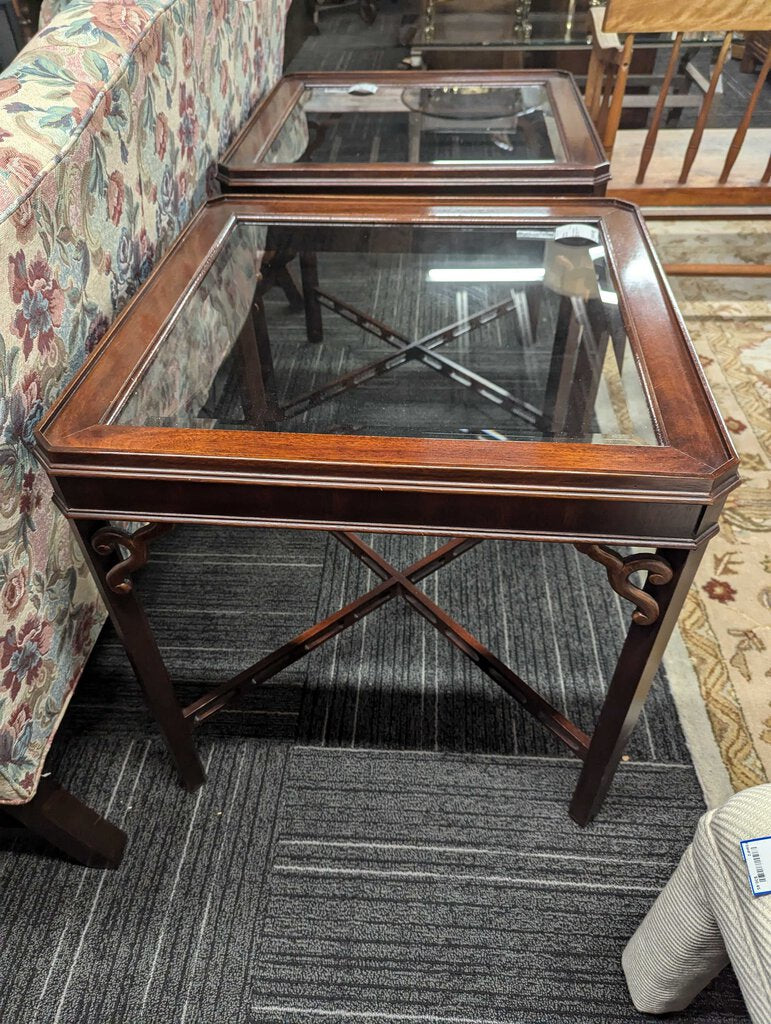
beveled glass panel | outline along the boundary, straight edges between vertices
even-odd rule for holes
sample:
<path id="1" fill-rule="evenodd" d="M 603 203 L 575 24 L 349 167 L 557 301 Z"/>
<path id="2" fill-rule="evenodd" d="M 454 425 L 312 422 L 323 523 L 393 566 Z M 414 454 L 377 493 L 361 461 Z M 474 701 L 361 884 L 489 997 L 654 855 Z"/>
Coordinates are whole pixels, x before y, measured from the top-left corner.
<path id="1" fill-rule="evenodd" d="M 267 152 L 260 158 L 263 163 L 357 164 L 392 163 L 464 164 L 468 163 L 499 164 L 556 163 L 565 161 L 565 153 L 546 87 L 542 84 L 503 86 L 472 84 L 438 86 L 411 86 L 371 83 L 364 78 L 356 84 L 306 86 Z"/>
<path id="2" fill-rule="evenodd" d="M 122 424 L 433 438 L 482 439 L 498 442 L 566 440 L 588 443 L 658 444 L 653 421 L 626 333 L 599 226 L 595 223 L 536 222 L 517 225 L 266 225 L 237 221 L 209 271 L 188 296 L 158 341 L 149 362 L 112 420 Z"/>

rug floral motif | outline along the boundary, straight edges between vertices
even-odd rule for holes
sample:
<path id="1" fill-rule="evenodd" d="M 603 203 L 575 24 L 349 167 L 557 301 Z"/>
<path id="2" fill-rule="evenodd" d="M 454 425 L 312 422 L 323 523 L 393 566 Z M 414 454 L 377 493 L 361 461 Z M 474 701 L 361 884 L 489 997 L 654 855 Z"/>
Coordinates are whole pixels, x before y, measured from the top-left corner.
<path id="1" fill-rule="evenodd" d="M 674 278 L 671 282 L 705 372 L 741 460 L 742 485 L 729 496 L 718 536 L 711 541 L 680 619 L 680 630 L 694 667 L 719 752 L 735 790 L 771 780 L 771 311 L 767 279 L 748 281 L 732 278 Z M 681 262 L 705 262 L 709 260 L 769 261 L 757 248 L 768 235 L 768 221 L 755 225 L 745 221 L 740 229 L 701 222 L 685 229 L 660 222 L 652 227 L 662 259 Z"/>

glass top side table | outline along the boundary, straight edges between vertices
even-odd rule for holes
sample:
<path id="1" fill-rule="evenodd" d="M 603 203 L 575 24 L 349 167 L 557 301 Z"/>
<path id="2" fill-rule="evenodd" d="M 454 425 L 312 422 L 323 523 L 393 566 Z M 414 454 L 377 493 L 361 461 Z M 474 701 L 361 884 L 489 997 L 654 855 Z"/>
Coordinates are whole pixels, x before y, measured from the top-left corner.
<path id="1" fill-rule="evenodd" d="M 349 197 L 227 197 L 206 205 L 143 286 L 39 426 L 37 451 L 53 482 L 56 499 L 74 527 L 184 781 L 191 790 L 204 781 L 192 729 L 228 704 L 244 686 L 258 685 L 388 601 L 401 598 L 565 744 L 583 763 L 569 810 L 584 825 L 601 806 L 727 494 L 738 483 L 737 460 L 635 207 L 596 199 L 554 201 L 382 196 L 360 196 L 353 214 Z M 374 588 L 185 707 L 180 707 L 131 581 L 155 534 L 183 522 L 325 529 L 375 573 Z M 609 584 L 629 605 L 629 630 L 593 732 L 571 720 L 428 597 L 420 582 L 485 538 L 565 543 L 604 566 Z M 406 568 L 392 566 L 358 535 L 362 531 L 444 535 L 435 552 Z M 646 548 L 644 553 L 620 554 L 616 545 Z M 120 523 L 147 523 L 131 534 Z"/>
<path id="2" fill-rule="evenodd" d="M 227 190 L 381 189 L 473 189 L 478 193 L 495 189 L 522 194 L 604 194 L 610 174 L 607 158 L 571 75 L 561 71 L 305 73 L 285 77 L 260 105 L 220 161 L 218 176 Z"/>

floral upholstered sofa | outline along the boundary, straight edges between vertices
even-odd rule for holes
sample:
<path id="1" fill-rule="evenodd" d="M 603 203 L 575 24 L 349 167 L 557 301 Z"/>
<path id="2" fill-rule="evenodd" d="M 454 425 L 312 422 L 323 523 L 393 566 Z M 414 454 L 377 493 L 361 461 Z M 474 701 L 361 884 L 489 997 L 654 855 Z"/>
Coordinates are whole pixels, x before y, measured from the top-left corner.
<path id="1" fill-rule="evenodd" d="M 214 163 L 257 100 L 280 74 L 287 0 L 48 0 L 43 9 L 44 27 L 0 78 L 0 255 L 6 267 L 0 291 L 0 397 L 2 494 L 0 561 L 0 803 L 22 805 L 34 797 L 48 749 L 105 615 L 67 524 L 53 506 L 49 486 L 31 451 L 33 428 L 199 204 L 214 187 Z"/>

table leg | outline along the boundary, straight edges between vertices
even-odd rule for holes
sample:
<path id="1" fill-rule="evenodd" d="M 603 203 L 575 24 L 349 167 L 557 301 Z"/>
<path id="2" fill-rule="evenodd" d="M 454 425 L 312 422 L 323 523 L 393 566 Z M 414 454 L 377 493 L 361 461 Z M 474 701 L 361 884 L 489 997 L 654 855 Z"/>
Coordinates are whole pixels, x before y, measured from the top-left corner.
<path id="1" fill-rule="evenodd" d="M 319 285 L 317 261 L 316 254 L 311 252 L 301 252 L 299 258 L 301 271 L 302 289 L 305 308 L 306 326 L 308 340 L 313 343 L 319 343 L 323 341 L 323 335 L 322 312 L 317 293 Z"/>
<path id="2" fill-rule="evenodd" d="M 121 558 L 114 548 L 103 554 L 104 544 L 95 549 L 96 534 L 106 525 L 98 521 L 73 520 L 73 525 L 85 556 L 119 637 L 129 658 L 150 710 L 157 722 L 184 786 L 190 793 L 205 783 L 205 773 L 194 743 L 191 724 L 185 718 L 178 702 L 167 670 L 142 606 L 128 580 L 117 586 L 110 571 L 121 563 Z M 138 559 L 126 565 L 126 575 L 142 562 Z M 127 535 L 127 546 L 134 556 L 132 537 Z"/>
<path id="3" fill-rule="evenodd" d="M 586 825 L 596 814 L 604 800 L 630 736 L 636 724 L 667 644 L 706 547 L 706 541 L 694 550 L 659 549 L 656 554 L 665 559 L 674 571 L 670 583 L 653 587 L 647 582 L 644 589 L 655 596 L 659 607 L 658 619 L 650 625 L 631 624 L 621 651 L 570 805 L 570 815 L 580 825 Z"/>

